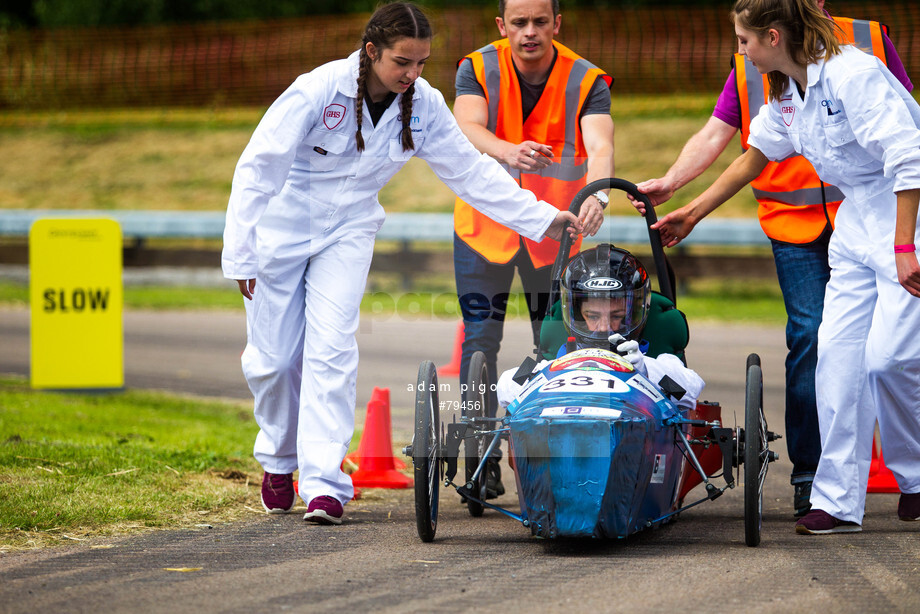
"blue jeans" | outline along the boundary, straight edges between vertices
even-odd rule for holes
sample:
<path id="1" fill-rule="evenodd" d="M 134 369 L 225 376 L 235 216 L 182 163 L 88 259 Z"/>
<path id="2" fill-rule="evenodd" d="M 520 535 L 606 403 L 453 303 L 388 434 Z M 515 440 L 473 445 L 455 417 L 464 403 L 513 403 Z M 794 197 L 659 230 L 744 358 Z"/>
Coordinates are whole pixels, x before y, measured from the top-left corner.
<path id="1" fill-rule="evenodd" d="M 485 352 L 489 376 L 493 386 L 497 381 L 497 357 L 503 334 L 503 326 L 511 287 L 516 268 L 520 276 L 531 320 L 535 348 L 539 341 L 540 328 L 546 312 L 550 288 L 551 266 L 535 269 L 524 244 L 508 264 L 495 264 L 488 261 L 454 234 L 454 260 L 456 287 L 464 323 L 465 334 L 462 349 L 459 380 L 462 387 L 467 381 L 470 359 L 475 351 Z M 497 408 L 496 392 L 492 390 L 490 408 Z"/>
<path id="2" fill-rule="evenodd" d="M 828 261 L 828 244 L 831 232 L 828 230 L 814 242 L 806 245 L 784 243 L 772 240 L 772 244 L 778 279 L 787 312 L 786 343 L 788 351 L 785 365 L 786 383 L 785 424 L 788 454 L 793 464 L 791 480 L 793 484 L 811 480 L 816 471 L 821 451 L 820 434 L 817 413 L 815 385 L 815 375 L 817 360 L 818 330 L 822 317 L 826 284 L 831 276 Z"/>

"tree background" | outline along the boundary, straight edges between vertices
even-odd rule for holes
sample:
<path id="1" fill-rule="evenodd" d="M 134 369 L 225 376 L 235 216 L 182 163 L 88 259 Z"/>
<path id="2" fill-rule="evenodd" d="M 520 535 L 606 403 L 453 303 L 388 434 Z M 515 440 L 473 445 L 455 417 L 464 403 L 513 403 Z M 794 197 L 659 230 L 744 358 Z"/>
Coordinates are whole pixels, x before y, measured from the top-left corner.
<path id="1" fill-rule="evenodd" d="M 48 28 L 86 26 L 143 25 L 190 23 L 206 21 L 229 21 L 372 12 L 380 0 L 199 0 L 4 0 L 0 6 L 0 27 L 15 28 Z M 562 0 L 562 8 L 593 8 L 664 6 L 732 6 L 730 0 Z M 461 4 L 466 7 L 497 7 L 497 0 L 465 0 L 461 3 L 456 0 L 416 0 L 416 4 L 426 8 L 452 8 Z"/>

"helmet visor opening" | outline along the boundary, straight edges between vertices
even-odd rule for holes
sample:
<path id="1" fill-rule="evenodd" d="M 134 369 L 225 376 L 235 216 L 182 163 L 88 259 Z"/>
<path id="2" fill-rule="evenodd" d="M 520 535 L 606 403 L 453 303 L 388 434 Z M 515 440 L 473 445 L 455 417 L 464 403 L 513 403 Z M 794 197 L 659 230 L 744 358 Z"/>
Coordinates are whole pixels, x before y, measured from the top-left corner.
<path id="1" fill-rule="evenodd" d="M 563 296 L 563 320 L 570 332 L 587 340 L 605 341 L 612 334 L 617 332 L 627 338 L 642 325 L 646 316 L 645 300 L 636 300 L 634 292 L 625 292 L 610 296 L 598 296 L 587 293 L 574 292 L 570 297 Z"/>

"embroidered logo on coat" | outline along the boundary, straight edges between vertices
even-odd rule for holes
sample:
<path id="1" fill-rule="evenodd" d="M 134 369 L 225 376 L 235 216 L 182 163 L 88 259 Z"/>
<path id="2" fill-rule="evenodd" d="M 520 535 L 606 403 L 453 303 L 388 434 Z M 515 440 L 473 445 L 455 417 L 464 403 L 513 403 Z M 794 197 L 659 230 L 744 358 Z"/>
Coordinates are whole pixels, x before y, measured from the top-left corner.
<path id="1" fill-rule="evenodd" d="M 840 113 L 842 109 L 833 110 L 834 105 L 835 103 L 828 99 L 826 99 L 821 101 L 822 106 L 826 109 L 828 116 L 832 116 Z"/>
<path id="2" fill-rule="evenodd" d="M 791 102 L 791 98 L 780 98 L 780 109 L 786 126 L 791 126 L 794 118 L 795 110 L 795 106 Z"/>
<path id="3" fill-rule="evenodd" d="M 328 130 L 332 130 L 338 126 L 344 119 L 346 112 L 345 106 L 341 104 L 336 103 L 328 106 L 324 109 L 323 116 L 323 121 Z"/>

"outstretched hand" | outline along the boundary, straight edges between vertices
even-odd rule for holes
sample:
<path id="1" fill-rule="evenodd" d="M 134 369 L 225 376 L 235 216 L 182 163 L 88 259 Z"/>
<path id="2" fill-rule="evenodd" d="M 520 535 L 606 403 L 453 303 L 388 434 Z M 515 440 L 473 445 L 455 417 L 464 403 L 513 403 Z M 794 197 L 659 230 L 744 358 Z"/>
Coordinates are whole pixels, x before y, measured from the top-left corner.
<path id="1" fill-rule="evenodd" d="M 590 195 L 584 202 L 580 210 L 578 218 L 584 229 L 585 236 L 594 236 L 600 228 L 604 219 L 604 208 L 594 195 Z"/>
<path id="2" fill-rule="evenodd" d="M 687 205 L 667 214 L 650 227 L 660 232 L 661 239 L 663 247 L 672 247 L 676 245 L 691 232 L 696 223 L 690 218 Z"/>
<path id="3" fill-rule="evenodd" d="M 637 190 L 647 196 L 651 202 L 653 206 L 658 206 L 668 201 L 673 195 L 675 190 L 671 184 L 663 178 L 655 178 L 636 184 Z M 645 204 L 629 195 L 629 199 L 639 212 L 644 215 L 646 214 Z"/>
<path id="4" fill-rule="evenodd" d="M 563 230 L 566 230 L 573 239 L 583 232 L 584 228 L 575 215 L 568 211 L 559 211 L 554 220 L 545 232 L 545 236 L 561 242 Z"/>

